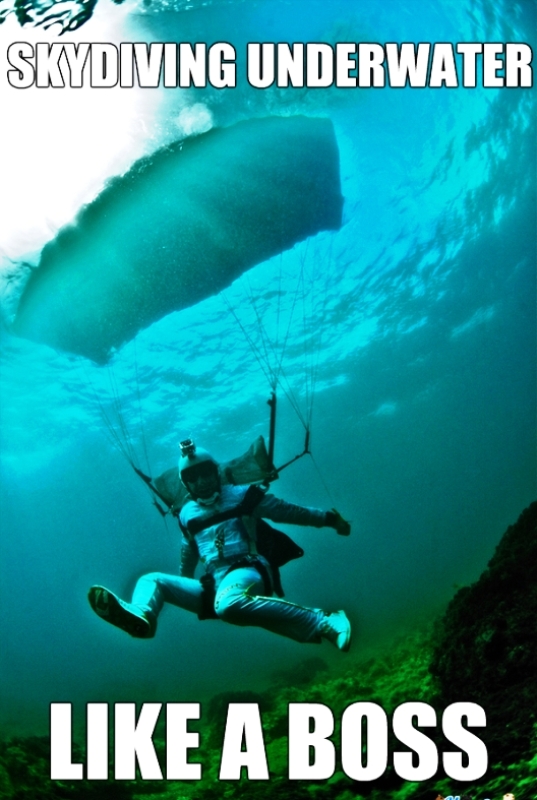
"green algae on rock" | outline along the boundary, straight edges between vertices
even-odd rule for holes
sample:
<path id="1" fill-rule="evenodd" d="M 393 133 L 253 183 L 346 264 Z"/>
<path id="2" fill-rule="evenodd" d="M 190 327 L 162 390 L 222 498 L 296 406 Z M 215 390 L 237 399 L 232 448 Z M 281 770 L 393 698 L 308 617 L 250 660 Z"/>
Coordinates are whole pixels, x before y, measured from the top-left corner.
<path id="1" fill-rule="evenodd" d="M 537 502 L 533 502 L 521 515 L 517 522 L 506 531 L 486 569 L 476 583 L 459 591 L 452 600 L 439 626 L 438 637 L 431 665 L 432 673 L 439 679 L 443 704 L 466 699 L 482 705 L 487 712 L 487 730 L 483 737 L 488 745 L 490 759 L 509 766 L 528 756 L 537 717 L 537 625 Z"/>

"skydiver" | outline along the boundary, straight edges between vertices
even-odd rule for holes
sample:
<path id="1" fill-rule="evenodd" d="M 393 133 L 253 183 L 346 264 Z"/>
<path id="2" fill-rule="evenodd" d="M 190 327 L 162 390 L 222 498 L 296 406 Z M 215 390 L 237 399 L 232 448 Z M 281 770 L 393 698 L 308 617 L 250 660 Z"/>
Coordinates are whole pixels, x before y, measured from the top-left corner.
<path id="1" fill-rule="evenodd" d="M 300 642 L 320 643 L 324 637 L 340 650 L 348 651 L 351 640 L 351 625 L 344 611 L 327 612 L 302 606 L 283 600 L 277 567 L 257 550 L 257 529 L 263 519 L 305 526 L 334 528 L 340 536 L 350 535 L 350 525 L 336 510 L 326 511 L 298 506 L 279 499 L 256 486 L 222 484 L 218 464 L 208 452 L 186 440 L 183 444 L 178 466 L 180 479 L 191 498 L 183 506 L 179 516 L 182 538 L 180 575 L 176 576 L 156 572 L 144 575 L 138 580 L 130 603 L 124 601 L 103 586 L 91 586 L 88 597 L 92 608 L 100 617 L 137 638 L 151 638 L 155 635 L 158 615 L 165 601 L 195 613 L 201 618 L 214 617 L 239 626 L 258 626 Z M 206 574 L 200 581 L 193 577 L 199 560 L 205 565 Z M 273 597 L 275 591 L 281 596 Z"/>

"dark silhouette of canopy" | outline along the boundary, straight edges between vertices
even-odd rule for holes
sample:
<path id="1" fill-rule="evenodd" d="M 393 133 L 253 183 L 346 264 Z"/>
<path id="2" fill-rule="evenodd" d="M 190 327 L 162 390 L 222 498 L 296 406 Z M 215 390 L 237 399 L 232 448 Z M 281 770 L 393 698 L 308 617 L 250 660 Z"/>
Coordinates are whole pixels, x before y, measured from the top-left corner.
<path id="1" fill-rule="evenodd" d="M 339 173 L 339 156 L 332 123 L 327 119 L 298 116 L 253 119 L 178 142 L 134 164 L 128 173 L 116 179 L 44 248 L 38 268 L 33 272 L 24 291 L 13 326 L 15 334 L 105 363 L 111 352 L 136 335 L 138 331 L 171 312 L 192 305 L 224 289 L 244 271 L 317 232 L 340 228 L 342 207 Z"/>

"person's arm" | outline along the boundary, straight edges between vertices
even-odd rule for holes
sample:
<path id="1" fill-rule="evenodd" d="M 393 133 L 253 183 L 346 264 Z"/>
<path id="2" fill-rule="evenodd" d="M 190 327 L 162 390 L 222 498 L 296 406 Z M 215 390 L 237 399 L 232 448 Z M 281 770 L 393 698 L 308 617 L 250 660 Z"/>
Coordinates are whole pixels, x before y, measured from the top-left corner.
<path id="1" fill-rule="evenodd" d="M 198 550 L 196 545 L 193 541 L 189 541 L 183 534 L 181 545 L 181 553 L 179 575 L 183 577 L 194 578 L 195 570 L 199 560 Z"/>
<path id="2" fill-rule="evenodd" d="M 268 493 L 258 504 L 252 512 L 252 516 L 259 518 L 265 518 L 275 522 L 281 522 L 305 526 L 334 528 L 339 535 L 350 535 L 350 524 L 334 509 L 325 512 L 319 509 L 299 506 L 280 499 Z"/>

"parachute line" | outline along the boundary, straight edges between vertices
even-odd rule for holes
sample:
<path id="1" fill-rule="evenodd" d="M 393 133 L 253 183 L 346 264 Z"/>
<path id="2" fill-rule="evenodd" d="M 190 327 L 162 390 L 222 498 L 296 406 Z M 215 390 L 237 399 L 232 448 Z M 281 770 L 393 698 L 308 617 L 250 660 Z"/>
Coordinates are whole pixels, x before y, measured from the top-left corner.
<path id="1" fill-rule="evenodd" d="M 324 269 L 319 256 L 313 250 L 308 238 L 301 249 L 295 252 L 296 273 L 294 286 L 285 291 L 284 260 L 283 252 L 279 256 L 279 268 L 275 280 L 277 301 L 273 306 L 272 314 L 275 319 L 275 332 L 269 335 L 270 308 L 266 316 L 261 304 L 260 293 L 254 289 L 251 274 L 243 275 L 239 282 L 252 313 L 252 321 L 249 325 L 241 316 L 225 292 L 221 293 L 228 309 L 239 328 L 273 392 L 280 387 L 308 435 L 312 427 L 314 400 L 320 370 L 322 330 L 328 295 L 318 284 L 317 279 L 321 270 L 327 275 L 329 271 Z M 297 396 L 297 390 L 293 387 L 284 363 L 292 340 L 291 333 L 298 323 L 302 341 L 303 379 L 301 383 L 302 399 Z M 284 322 L 284 301 L 287 297 L 286 312 L 287 318 Z M 330 240 L 328 256 L 332 257 L 332 240 Z M 315 314 L 321 312 L 321 325 Z"/>
<path id="2" fill-rule="evenodd" d="M 312 453 L 310 451 L 309 453 L 320 480 L 333 507 L 336 505 L 335 501 L 329 488 L 315 459 Z"/>
<path id="3" fill-rule="evenodd" d="M 147 449 L 147 439 L 146 439 L 144 422 L 142 410 L 142 405 L 140 389 L 136 340 L 135 338 L 134 343 L 134 357 L 135 379 L 138 414 L 145 463 L 147 472 L 151 472 L 149 457 Z"/>
<path id="4" fill-rule="evenodd" d="M 167 519 L 170 509 L 169 505 L 153 484 L 152 479 L 149 474 L 144 473 L 139 466 L 136 449 L 126 423 L 124 409 L 121 403 L 116 374 L 112 365 L 110 363 L 107 367 L 107 377 L 111 395 L 113 412 L 118 424 L 114 424 L 110 415 L 107 411 L 90 376 L 85 367 L 86 379 L 86 385 L 92 393 L 100 414 L 101 419 L 105 426 L 104 433 L 111 445 L 123 456 L 134 472 L 143 482 L 152 499 L 152 504 L 156 507 L 163 522 L 165 530 L 169 534 Z M 148 473 L 151 472 L 144 429 L 141 398 L 138 376 L 137 360 L 135 366 L 137 408 L 142 439 L 142 445 Z M 162 502 L 165 507 L 158 503 L 156 498 Z"/>

